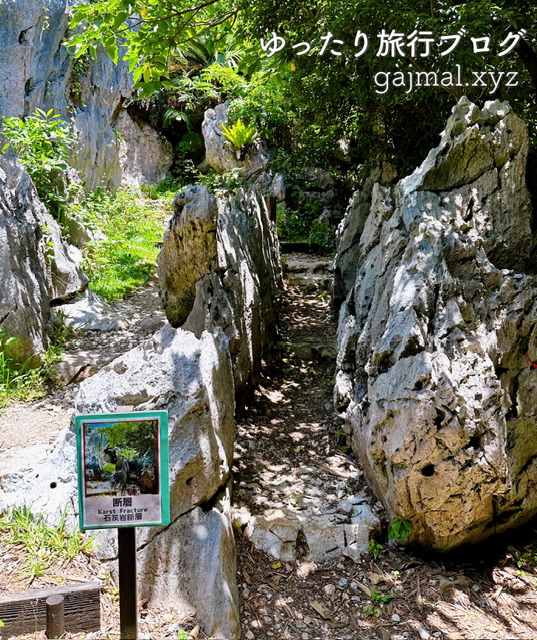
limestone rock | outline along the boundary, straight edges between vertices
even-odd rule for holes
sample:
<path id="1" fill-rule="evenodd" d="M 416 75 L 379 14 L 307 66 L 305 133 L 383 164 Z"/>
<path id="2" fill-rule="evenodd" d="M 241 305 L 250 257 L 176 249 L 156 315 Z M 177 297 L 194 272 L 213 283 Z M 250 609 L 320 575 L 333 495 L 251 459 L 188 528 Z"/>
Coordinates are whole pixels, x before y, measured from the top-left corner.
<path id="1" fill-rule="evenodd" d="M 109 304 L 105 302 L 102 298 L 92 291 L 88 289 L 73 301 L 67 304 L 57 306 L 54 310 L 54 316 L 56 321 L 73 330 L 104 331 L 117 331 L 127 326 L 127 320 L 120 319 L 117 314 L 113 312 Z"/>
<path id="2" fill-rule="evenodd" d="M 154 599 L 189 612 L 200 621 L 205 632 L 212 638 L 235 640 L 240 637 L 238 598 L 236 579 L 236 552 L 230 514 L 231 499 L 230 482 L 207 504 L 194 508 L 164 528 L 138 528 L 137 533 L 138 561 L 138 597 Z M 95 555 L 108 563 L 113 575 L 117 575 L 117 534 L 113 529 L 100 532 Z"/>
<path id="3" fill-rule="evenodd" d="M 11 456 L 9 451 L 1 453 L 0 486 L 0 512 L 4 512 L 7 508 L 25 504 L 32 508 L 33 513 L 42 513 L 52 523 L 58 523 L 67 505 L 71 523 L 75 523 L 73 513 L 75 512 L 77 483 L 75 434 L 68 430 L 62 432 L 51 446 L 45 448 L 40 444 L 17 449 L 15 456 Z"/>
<path id="4" fill-rule="evenodd" d="M 526 127 L 505 103 L 487 103 L 481 111 L 464 97 L 454 109 L 438 148 L 431 151 L 423 164 L 394 188 L 375 185 L 367 220 L 359 208 L 356 222 L 347 221 L 353 238 L 335 260 L 340 274 L 356 272 L 340 311 L 335 403 L 343 415 L 355 452 L 363 464 L 366 478 L 391 515 L 411 521 L 414 541 L 443 550 L 483 539 L 489 535 L 526 522 L 537 513 L 537 450 L 529 436 L 537 427 L 537 377 L 524 356 L 537 348 L 537 278 L 521 273 L 531 247 L 531 207 L 524 179 L 527 145 Z"/>
<path id="5" fill-rule="evenodd" d="M 295 255 L 285 256 L 283 260 L 283 268 L 285 280 L 293 285 L 297 286 L 306 291 L 312 292 L 318 290 L 331 290 L 333 279 L 333 265 L 332 260 L 301 254 Z"/>
<path id="6" fill-rule="evenodd" d="M 204 332 L 199 340 L 191 333 L 167 325 L 143 344 L 115 360 L 93 377 L 82 383 L 76 402 L 78 412 L 110 412 L 119 405 L 134 404 L 137 410 L 167 409 L 169 413 L 170 488 L 171 524 L 165 528 L 149 528 L 139 535 L 138 546 L 144 550 L 139 567 L 140 597 L 154 598 L 194 609 L 204 628 L 215 637 L 238 639 L 239 633 L 235 552 L 229 512 L 229 496 L 225 487 L 230 475 L 233 454 L 234 420 L 233 378 L 227 339 L 218 327 L 213 333 Z M 100 556 L 113 561 L 117 556 L 106 535 L 99 539 Z"/>
<path id="7" fill-rule="evenodd" d="M 229 474 L 233 450 L 234 424 L 233 382 L 226 337 L 217 328 L 214 334 L 204 333 L 199 340 L 192 333 L 166 325 L 142 345 L 117 358 L 98 373 L 81 384 L 76 406 L 79 413 L 102 413 L 113 412 L 117 406 L 134 405 L 139 410 L 167 409 L 169 413 L 169 431 L 171 514 L 174 519 L 194 506 L 210 499 L 225 482 Z"/>
<path id="8" fill-rule="evenodd" d="M 244 533 L 256 547 L 268 553 L 276 559 L 287 562 L 305 558 L 318 563 L 335 558 L 344 554 L 356 560 L 367 551 L 369 540 L 381 531 L 380 521 L 367 504 L 361 504 L 355 511 L 350 523 L 337 523 L 331 515 L 320 515 L 285 513 L 281 509 L 267 510 L 264 514 L 251 516 Z"/>
<path id="9" fill-rule="evenodd" d="M 163 302 L 169 321 L 175 326 L 180 325 L 198 335 L 217 326 L 221 326 L 230 342 L 236 391 L 243 390 L 254 382 L 260 369 L 262 359 L 268 356 L 275 336 L 278 290 L 281 280 L 277 242 L 273 224 L 269 221 L 264 203 L 250 186 L 242 189 L 234 196 L 217 200 L 203 187 L 190 187 L 176 197 L 176 212 L 165 235 L 159 262 L 159 278 L 163 292 Z"/>
<path id="10" fill-rule="evenodd" d="M 206 150 L 206 162 L 218 173 L 224 173 L 236 168 L 242 168 L 246 177 L 250 177 L 255 174 L 263 171 L 267 168 L 270 157 L 265 144 L 262 140 L 258 139 L 246 150 L 236 150 L 222 133 L 222 124 L 227 124 L 227 106 L 225 103 L 206 111 L 202 125 L 202 129 Z"/>
<path id="11" fill-rule="evenodd" d="M 149 124 L 135 122 L 130 116 L 126 110 L 121 110 L 116 121 L 116 126 L 120 137 L 119 152 L 119 159 L 122 175 L 122 183 L 128 183 L 137 186 L 155 184 L 164 179 L 173 162 L 173 150 L 170 142 L 161 138 Z"/>
<path id="12" fill-rule="evenodd" d="M 144 550 L 139 567 L 139 598 L 149 597 L 180 607 L 184 610 L 193 610 L 203 625 L 204 630 L 209 637 L 233 640 L 240 637 L 239 601 L 236 580 L 236 550 L 230 515 L 230 490 L 227 488 L 219 495 L 213 507 L 195 508 L 173 523 L 165 531 L 149 531 L 148 540 L 143 543 Z M 154 580 L 157 574 L 165 574 L 166 579 Z"/>
<path id="13" fill-rule="evenodd" d="M 100 186 L 119 186 L 121 177 L 113 119 L 124 100 L 132 93 L 132 79 L 128 72 L 128 65 L 121 59 L 116 66 L 103 52 L 82 71 L 73 71 L 73 58 L 62 43 L 68 29 L 70 8 L 74 0 L 0 0 L 0 115 L 21 117 L 33 113 L 36 107 L 46 110 L 52 108 L 67 121 L 73 121 L 79 138 L 79 147 L 73 154 L 73 163 L 81 173 L 86 189 L 94 189 Z M 78 88 L 74 97 L 73 90 L 75 84 Z"/>
<path id="14" fill-rule="evenodd" d="M 0 331 L 9 336 L 15 336 L 21 339 L 13 349 L 14 355 L 22 361 L 42 353 L 48 348 L 49 340 L 53 330 L 50 303 L 54 300 L 62 299 L 84 288 L 87 283 L 87 279 L 72 259 L 67 246 L 62 241 L 59 227 L 39 200 L 35 188 L 26 171 L 18 162 L 12 152 L 0 157 L 0 281 L 2 292 L 0 300 Z"/>
<path id="15" fill-rule="evenodd" d="M 171 524 L 164 528 L 144 528 L 138 534 L 140 597 L 152 597 L 194 610 L 203 627 L 214 637 L 234 639 L 239 638 L 238 602 L 234 540 L 231 525 L 228 481 L 233 457 L 234 411 L 233 377 L 227 339 L 218 327 L 212 334 L 204 332 L 199 340 L 191 333 L 167 325 L 142 345 L 117 358 L 98 373 L 81 384 L 74 406 L 79 413 L 111 413 L 120 405 L 135 405 L 136 410 L 166 409 L 169 413 L 170 489 Z M 23 502 L 57 522 L 67 503 L 76 512 L 77 485 L 74 432 L 68 430 L 63 432 L 44 457 L 33 452 L 27 460 L 17 457 L 3 467 L 0 479 L 0 509 Z M 117 558 L 115 531 L 108 530 L 97 537 L 99 557 L 112 562 Z"/>
<path id="16" fill-rule="evenodd" d="M 33 113 L 36 107 L 46 110 L 53 108 L 65 120 L 71 122 L 78 136 L 78 148 L 72 152 L 71 162 L 80 173 L 85 188 L 90 191 L 100 187 L 118 188 L 123 180 L 140 184 L 152 184 L 163 178 L 171 163 L 171 149 L 169 143 L 160 140 L 154 130 L 147 124 L 139 125 L 132 121 L 123 106 L 132 93 L 133 81 L 126 62 L 120 58 L 116 66 L 103 51 L 85 65 L 80 60 L 74 64 L 72 55 L 62 43 L 66 36 L 70 19 L 69 10 L 76 0 L 0 0 L 0 115 L 23 117 Z"/>
<path id="17" fill-rule="evenodd" d="M 64 386 L 79 380 L 83 377 L 85 378 L 95 374 L 113 359 L 113 355 L 104 354 L 98 350 L 91 350 L 89 351 L 79 351 L 64 356 L 60 362 L 54 366 L 50 374 L 50 379 L 55 385 Z"/>
<path id="18" fill-rule="evenodd" d="M 204 186 L 198 185 L 188 187 L 174 197 L 174 214 L 164 235 L 162 249 L 159 255 L 159 279 L 161 284 L 163 303 L 168 319 L 173 326 L 181 326 L 190 314 L 196 297 L 196 284 L 201 277 L 213 270 L 217 262 L 217 242 L 216 238 L 217 212 L 216 198 Z"/>

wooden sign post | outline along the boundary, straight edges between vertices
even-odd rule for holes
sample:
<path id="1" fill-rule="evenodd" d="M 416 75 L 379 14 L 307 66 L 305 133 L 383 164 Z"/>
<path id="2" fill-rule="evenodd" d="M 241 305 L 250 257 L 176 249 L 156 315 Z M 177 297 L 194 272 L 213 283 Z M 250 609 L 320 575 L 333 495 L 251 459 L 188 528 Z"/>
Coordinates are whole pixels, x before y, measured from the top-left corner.
<path id="1" fill-rule="evenodd" d="M 78 415 L 76 420 L 80 529 L 118 528 L 118 548 L 121 640 L 137 640 L 137 585 L 136 562 L 136 526 L 166 526 L 170 520 L 168 457 L 168 414 L 164 411 Z"/>

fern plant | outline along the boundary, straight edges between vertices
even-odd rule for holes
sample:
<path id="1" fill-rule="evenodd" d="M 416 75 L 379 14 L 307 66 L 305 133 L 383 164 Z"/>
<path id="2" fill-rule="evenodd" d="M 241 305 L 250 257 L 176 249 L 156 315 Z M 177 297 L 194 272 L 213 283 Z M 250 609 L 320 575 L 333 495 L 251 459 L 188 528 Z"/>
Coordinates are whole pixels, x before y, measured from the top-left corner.
<path id="1" fill-rule="evenodd" d="M 240 117 L 233 126 L 229 127 L 222 123 L 222 133 L 232 144 L 236 149 L 240 150 L 244 149 L 247 145 L 252 144 L 257 139 L 258 135 L 257 129 L 254 124 L 247 125 L 242 123 Z"/>

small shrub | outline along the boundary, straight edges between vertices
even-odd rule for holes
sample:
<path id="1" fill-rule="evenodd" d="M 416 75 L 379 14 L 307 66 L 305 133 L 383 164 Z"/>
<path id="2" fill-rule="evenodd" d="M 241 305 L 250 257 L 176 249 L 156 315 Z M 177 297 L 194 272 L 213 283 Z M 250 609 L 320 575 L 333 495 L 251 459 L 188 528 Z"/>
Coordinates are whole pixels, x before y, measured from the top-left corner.
<path id="1" fill-rule="evenodd" d="M 211 172 L 205 175 L 200 176 L 200 183 L 206 186 L 208 190 L 218 196 L 228 196 L 233 195 L 244 185 L 244 173 L 242 168 L 235 168 L 222 174 Z"/>
<path id="2" fill-rule="evenodd" d="M 29 361 L 18 363 L 11 352 L 11 348 L 19 342 L 19 338 L 13 337 L 8 337 L 4 334 L 0 332 L 0 407 L 4 406 L 9 400 L 30 400 L 44 395 L 44 391 L 43 382 L 40 369 L 29 369 Z"/>
<path id="3" fill-rule="evenodd" d="M 65 172 L 68 168 L 68 161 L 69 151 L 75 144 L 76 138 L 58 114 L 54 114 L 52 109 L 47 112 L 40 109 L 36 109 L 33 116 L 29 116 L 24 120 L 17 117 L 2 117 L 2 134 L 9 140 L 2 149 L 3 153 L 8 147 L 12 147 L 21 162 L 26 168 L 36 187 L 39 197 L 58 222 L 63 225 L 65 221 L 67 202 Z"/>
<path id="4" fill-rule="evenodd" d="M 396 519 L 392 519 L 388 531 L 388 537 L 390 541 L 400 541 L 405 542 L 408 538 L 413 529 L 412 525 L 406 520 Z"/>
<path id="5" fill-rule="evenodd" d="M 383 545 L 377 542 L 373 539 L 371 539 L 368 545 L 367 550 L 368 552 L 372 554 L 374 559 L 376 559 L 379 557 L 380 553 L 383 549 Z"/>

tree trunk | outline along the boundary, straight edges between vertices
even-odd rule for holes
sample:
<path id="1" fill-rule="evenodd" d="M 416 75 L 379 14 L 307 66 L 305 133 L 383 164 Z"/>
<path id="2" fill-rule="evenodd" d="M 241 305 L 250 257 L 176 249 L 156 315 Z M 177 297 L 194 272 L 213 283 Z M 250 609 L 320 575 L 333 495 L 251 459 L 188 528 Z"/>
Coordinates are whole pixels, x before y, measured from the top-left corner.
<path id="1" fill-rule="evenodd" d="M 525 40 L 521 39 L 519 45 L 518 43 L 517 52 L 520 58 L 524 65 L 527 69 L 531 77 L 536 90 L 537 92 L 537 55 L 535 52 Z"/>

